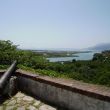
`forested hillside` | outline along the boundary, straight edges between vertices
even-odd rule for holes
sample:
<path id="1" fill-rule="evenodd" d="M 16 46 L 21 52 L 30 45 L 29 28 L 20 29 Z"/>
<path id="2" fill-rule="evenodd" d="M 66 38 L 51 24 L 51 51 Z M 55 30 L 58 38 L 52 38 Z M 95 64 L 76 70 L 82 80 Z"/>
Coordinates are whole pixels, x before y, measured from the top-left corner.
<path id="1" fill-rule="evenodd" d="M 0 69 L 4 69 L 8 67 L 14 60 L 17 60 L 18 62 L 18 68 L 24 69 L 29 71 L 33 71 L 34 73 L 38 73 L 42 75 L 47 75 L 53 77 L 58 77 L 69 78 L 79 80 L 81 80 L 85 82 L 98 84 L 102 84 L 108 86 L 110 86 L 110 51 L 105 51 L 99 54 L 100 53 L 96 53 L 91 61 L 77 61 L 73 60 L 72 62 L 63 62 L 65 63 L 58 62 L 54 63 L 47 61 L 44 55 L 34 52 L 27 50 L 22 50 L 18 49 L 16 45 L 15 45 L 10 41 L 6 41 L 0 40 Z"/>

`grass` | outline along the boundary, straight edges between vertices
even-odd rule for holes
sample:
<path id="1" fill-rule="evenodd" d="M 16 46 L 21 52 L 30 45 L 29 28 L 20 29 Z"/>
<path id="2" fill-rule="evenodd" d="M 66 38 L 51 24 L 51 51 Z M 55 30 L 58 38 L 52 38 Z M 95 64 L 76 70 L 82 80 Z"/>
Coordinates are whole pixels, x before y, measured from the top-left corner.
<path id="1" fill-rule="evenodd" d="M 0 70 L 7 69 L 9 66 L 10 65 L 0 65 Z"/>
<path id="2" fill-rule="evenodd" d="M 21 65 L 18 65 L 19 68 L 23 70 L 31 72 L 35 74 L 38 74 L 44 76 L 56 77 L 63 78 L 72 78 L 71 74 L 67 73 L 69 74 L 65 73 L 61 73 L 51 70 L 39 69 L 35 69 Z"/>

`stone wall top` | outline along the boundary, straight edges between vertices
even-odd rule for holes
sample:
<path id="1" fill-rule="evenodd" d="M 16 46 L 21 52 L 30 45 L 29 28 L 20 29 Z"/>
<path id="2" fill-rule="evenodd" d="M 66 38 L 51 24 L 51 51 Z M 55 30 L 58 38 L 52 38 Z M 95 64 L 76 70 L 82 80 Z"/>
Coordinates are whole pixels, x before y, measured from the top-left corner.
<path id="1" fill-rule="evenodd" d="M 110 87 L 108 87 L 100 85 L 91 84 L 85 83 L 81 81 L 72 80 L 70 79 L 54 78 L 46 76 L 40 76 L 36 74 L 33 74 L 29 72 L 21 70 L 17 70 L 17 75 L 20 75 L 28 78 L 32 78 L 34 80 L 38 81 L 42 83 L 45 83 L 50 85 L 55 86 L 59 88 L 62 88 L 73 92 L 78 93 L 91 97 L 106 101 L 110 102 Z"/>
<path id="2" fill-rule="evenodd" d="M 58 78 L 54 78 L 46 76 L 42 76 L 35 74 L 33 74 L 33 73 L 22 70 L 21 71 L 20 69 L 16 71 L 16 75 L 25 77 L 30 78 L 34 80 L 39 81 L 39 82 L 48 84 L 59 88 L 63 88 L 63 89 L 71 91 L 77 93 L 91 97 L 102 100 L 110 102 L 110 87 L 108 87 L 100 85 L 91 84 L 85 83 L 81 81 L 79 81 L 68 79 Z M 4 72 L 2 71 L 0 71 L 0 72 Z"/>

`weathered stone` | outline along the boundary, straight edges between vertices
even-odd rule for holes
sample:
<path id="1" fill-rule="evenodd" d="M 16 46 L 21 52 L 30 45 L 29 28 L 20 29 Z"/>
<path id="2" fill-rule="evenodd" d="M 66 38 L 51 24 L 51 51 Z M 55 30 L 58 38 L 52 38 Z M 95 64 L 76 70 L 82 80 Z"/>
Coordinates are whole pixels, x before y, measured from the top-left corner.
<path id="1" fill-rule="evenodd" d="M 0 110 L 3 110 L 3 106 L 0 106 Z"/>
<path id="2" fill-rule="evenodd" d="M 38 110 L 38 109 L 31 105 L 26 109 L 31 110 Z"/>
<path id="3" fill-rule="evenodd" d="M 22 107 L 18 107 L 17 110 L 26 110 L 24 106 Z"/>
<path id="4" fill-rule="evenodd" d="M 6 100 L 3 104 L 6 104 L 10 102 L 10 100 Z"/>
<path id="5" fill-rule="evenodd" d="M 37 107 L 41 102 L 36 100 L 33 105 Z"/>
<path id="6" fill-rule="evenodd" d="M 27 106 L 31 104 L 32 103 L 27 103 L 26 101 L 22 101 L 19 103 L 16 104 L 20 107 L 21 106 Z"/>
<path id="7" fill-rule="evenodd" d="M 40 106 L 39 110 L 57 110 L 57 109 L 52 107 L 48 105 L 43 105 L 41 106 Z"/>
<path id="8" fill-rule="evenodd" d="M 17 77 L 15 76 L 11 76 L 11 78 L 9 80 L 9 85 L 8 83 L 9 86 L 8 91 L 8 95 L 12 97 L 12 96 L 16 94 L 17 90 Z"/>
<path id="9" fill-rule="evenodd" d="M 12 106 L 7 106 L 5 110 L 14 110 L 15 106 L 14 105 Z"/>
<path id="10" fill-rule="evenodd" d="M 15 96 L 17 98 L 21 98 L 25 96 L 23 93 L 18 92 Z"/>
<path id="11" fill-rule="evenodd" d="M 110 110 L 110 102 L 104 102 L 104 110 Z"/>
<path id="12" fill-rule="evenodd" d="M 87 97 L 83 97 L 83 99 L 82 99 L 85 103 L 85 107 L 84 105 L 85 109 L 83 107 L 83 110 L 86 110 L 84 109 L 89 110 L 104 110 L 103 107 L 103 101 L 97 99 L 95 100 L 92 98 Z"/>
<path id="13" fill-rule="evenodd" d="M 23 98 L 18 98 L 16 99 L 17 103 L 21 103 L 22 99 Z"/>
<path id="14" fill-rule="evenodd" d="M 15 105 L 16 104 L 16 100 L 12 100 L 6 105 Z"/>
<path id="15" fill-rule="evenodd" d="M 25 101 L 33 101 L 34 99 L 33 98 L 29 96 L 26 96 L 22 99 Z"/>
<path id="16" fill-rule="evenodd" d="M 26 95 L 19 92 L 20 93 L 18 93 L 13 97 L 11 99 L 7 100 L 3 103 L 4 104 L 0 106 L 0 110 L 56 110 L 56 109 L 52 107 L 42 103 L 38 100 L 35 99 L 31 97 Z"/>

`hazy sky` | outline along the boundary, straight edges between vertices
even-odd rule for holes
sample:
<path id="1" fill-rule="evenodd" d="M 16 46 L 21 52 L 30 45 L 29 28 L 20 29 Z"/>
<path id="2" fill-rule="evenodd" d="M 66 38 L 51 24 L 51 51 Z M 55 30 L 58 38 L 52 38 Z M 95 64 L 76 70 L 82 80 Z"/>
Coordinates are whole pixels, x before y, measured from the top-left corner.
<path id="1" fill-rule="evenodd" d="M 84 48 L 89 47 L 95 45 L 99 43 L 103 43 L 110 42 L 110 0 L 0 0 L 0 39 L 9 40 L 13 41 L 15 44 L 19 44 L 21 49 L 22 48 L 35 48 L 33 49 L 42 48 Z"/>

